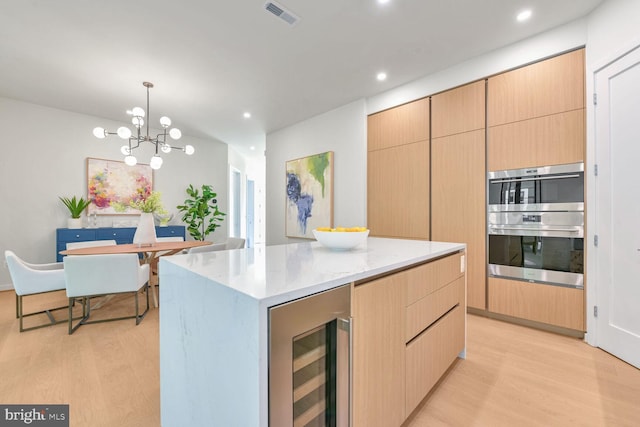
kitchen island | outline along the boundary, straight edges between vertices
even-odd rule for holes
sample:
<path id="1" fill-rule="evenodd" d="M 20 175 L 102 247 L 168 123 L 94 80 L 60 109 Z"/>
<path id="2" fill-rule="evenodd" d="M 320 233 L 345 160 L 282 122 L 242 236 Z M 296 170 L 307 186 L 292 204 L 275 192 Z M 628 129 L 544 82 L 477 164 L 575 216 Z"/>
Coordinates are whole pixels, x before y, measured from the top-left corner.
<path id="1" fill-rule="evenodd" d="M 268 426 L 268 349 L 269 345 L 268 308 L 347 284 L 363 283 L 394 272 L 401 271 L 458 253 L 456 269 L 464 276 L 464 244 L 395 239 L 369 238 L 363 246 L 347 251 L 332 251 L 314 242 L 165 257 L 160 260 L 160 361 L 161 417 L 163 426 Z M 440 318 L 430 320 L 436 324 Z M 464 295 L 461 302 L 464 312 Z"/>

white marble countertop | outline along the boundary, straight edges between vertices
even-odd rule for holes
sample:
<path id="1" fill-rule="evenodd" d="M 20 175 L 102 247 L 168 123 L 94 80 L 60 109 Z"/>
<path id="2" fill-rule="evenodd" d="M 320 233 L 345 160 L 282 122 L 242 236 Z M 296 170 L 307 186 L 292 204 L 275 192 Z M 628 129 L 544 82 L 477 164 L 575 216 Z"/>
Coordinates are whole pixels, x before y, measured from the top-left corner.
<path id="1" fill-rule="evenodd" d="M 315 241 L 309 242 L 226 251 L 174 256 L 162 258 L 160 262 L 169 262 L 186 269 L 211 281 L 251 297 L 258 301 L 261 306 L 270 306 L 309 295 L 338 286 L 439 257 L 452 252 L 465 249 L 465 244 L 415 240 L 393 239 L 369 237 L 366 243 L 354 249 L 345 251 L 336 251 L 325 248 Z"/>

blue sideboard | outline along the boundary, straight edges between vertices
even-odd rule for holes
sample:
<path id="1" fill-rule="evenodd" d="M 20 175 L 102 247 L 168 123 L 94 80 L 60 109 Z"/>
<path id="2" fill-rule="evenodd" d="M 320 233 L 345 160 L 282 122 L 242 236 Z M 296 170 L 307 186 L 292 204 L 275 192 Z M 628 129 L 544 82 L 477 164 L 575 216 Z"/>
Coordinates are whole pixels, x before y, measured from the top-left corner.
<path id="1" fill-rule="evenodd" d="M 70 242 L 76 242 L 100 240 L 115 240 L 117 244 L 125 244 L 132 243 L 136 227 L 105 227 L 103 228 L 88 228 L 78 229 L 58 228 L 56 231 L 56 258 L 58 262 L 62 261 L 63 256 L 58 253 L 66 249 L 66 244 Z M 180 237 L 185 238 L 185 226 L 170 226 L 160 227 L 156 226 L 156 233 L 157 237 Z"/>

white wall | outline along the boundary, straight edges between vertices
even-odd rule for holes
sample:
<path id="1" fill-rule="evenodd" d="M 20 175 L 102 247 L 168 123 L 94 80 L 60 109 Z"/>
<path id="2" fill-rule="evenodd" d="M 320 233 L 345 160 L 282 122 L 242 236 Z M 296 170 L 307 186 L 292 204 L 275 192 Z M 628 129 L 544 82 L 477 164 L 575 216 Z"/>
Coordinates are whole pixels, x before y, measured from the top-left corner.
<path id="1" fill-rule="evenodd" d="M 298 241 L 285 236 L 285 223 L 284 216 L 286 199 L 285 188 L 285 165 L 286 161 L 328 151 L 334 151 L 334 224 L 346 226 L 366 225 L 366 108 L 364 100 L 360 100 L 284 129 L 267 135 L 266 174 L 266 243 L 270 245 Z"/>
<path id="2" fill-rule="evenodd" d="M 119 150 L 122 141 L 114 136 L 99 141 L 92 134 L 92 129 L 98 125 L 112 130 L 124 124 L 96 117 L 54 109 L 0 97 L 0 120 L 2 153 L 0 157 L 0 247 L 2 251 L 9 249 L 32 263 L 55 262 L 56 245 L 55 240 L 56 228 L 66 227 L 68 212 L 57 196 L 87 196 L 86 157 L 123 160 Z M 165 208 L 176 215 L 171 224 L 181 224 L 179 212 L 174 208 L 188 197 L 184 189 L 189 185 L 211 184 L 218 193 L 222 211 L 227 209 L 228 191 L 227 176 L 228 146 L 222 142 L 191 138 L 185 135 L 179 143 L 193 145 L 197 151 L 192 157 L 178 151 L 163 155 L 164 163 L 161 169 L 154 172 L 154 189 L 160 191 Z M 0 264 L 0 289 L 10 288 L 10 278 L 4 262 Z M 211 239 L 225 239 L 228 233 L 224 222 Z M 124 217 L 98 217 L 99 225 L 110 226 L 112 221 Z M 140 163 L 147 163 L 153 152 L 145 149 L 138 157 Z"/>
<path id="3" fill-rule="evenodd" d="M 624 53 L 635 47 L 640 45 L 640 1 L 634 0 L 608 0 L 588 16 L 588 35 L 586 61 L 587 100 L 593 99 L 594 87 L 594 73 Z M 586 167 L 587 193 L 586 208 L 588 212 L 596 212 L 594 204 L 596 198 L 593 172 L 593 167 L 597 160 L 595 153 L 595 110 L 592 102 L 587 102 L 587 163 Z M 587 251 L 586 265 L 587 269 L 587 332 L 586 341 L 595 345 L 597 341 L 595 320 L 592 307 L 597 304 L 596 292 L 598 284 L 591 279 L 596 277 L 595 265 L 596 267 L 595 251 Z M 593 237 L 597 232 L 595 215 L 587 215 L 587 222 L 586 226 L 588 234 L 586 238 L 588 247 L 592 247 Z"/>

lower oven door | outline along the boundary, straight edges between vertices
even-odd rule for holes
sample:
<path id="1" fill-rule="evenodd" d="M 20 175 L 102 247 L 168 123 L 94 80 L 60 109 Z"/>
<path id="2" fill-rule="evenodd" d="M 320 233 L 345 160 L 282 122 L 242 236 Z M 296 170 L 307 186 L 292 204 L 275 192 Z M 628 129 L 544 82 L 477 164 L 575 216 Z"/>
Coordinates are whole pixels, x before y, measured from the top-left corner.
<path id="1" fill-rule="evenodd" d="M 489 268 L 488 274 L 492 277 L 499 277 L 583 289 L 584 247 L 582 213 L 573 213 L 546 213 L 490 214 L 489 234 L 488 238 Z"/>

